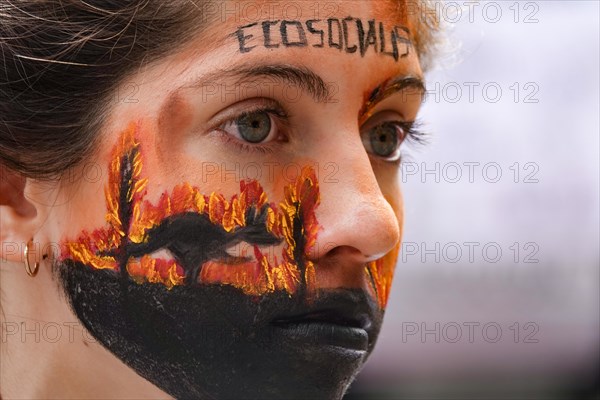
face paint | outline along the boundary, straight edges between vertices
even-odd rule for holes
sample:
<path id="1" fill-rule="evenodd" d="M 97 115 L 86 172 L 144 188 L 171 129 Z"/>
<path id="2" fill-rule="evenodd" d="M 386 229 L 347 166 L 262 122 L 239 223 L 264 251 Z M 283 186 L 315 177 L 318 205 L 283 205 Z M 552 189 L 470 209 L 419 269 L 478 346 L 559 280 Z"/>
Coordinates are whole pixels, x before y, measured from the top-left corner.
<path id="1" fill-rule="evenodd" d="M 385 310 L 389 296 L 395 268 L 400 248 L 400 243 L 398 243 L 394 249 L 383 257 L 375 261 L 368 263 L 365 270 L 373 289 L 374 295 L 380 308 Z"/>
<path id="2" fill-rule="evenodd" d="M 361 18 L 347 17 L 342 19 L 329 18 L 325 20 L 317 19 L 312 19 L 304 21 L 294 20 L 270 20 L 248 24 L 240 27 L 231 36 L 237 39 L 240 53 L 247 53 L 258 47 L 264 47 L 265 49 L 314 47 L 315 48 L 333 48 L 350 54 L 355 53 L 363 57 L 370 51 L 386 56 L 392 57 L 395 61 L 408 56 L 412 45 L 409 28 L 395 24 L 391 29 L 386 29 L 384 23 L 373 19 L 364 22 Z"/>
<path id="3" fill-rule="evenodd" d="M 378 86 L 370 92 L 364 95 L 364 104 L 359 113 L 359 120 L 361 124 L 369 118 L 374 107 L 383 100 L 392 95 L 401 91 L 411 89 L 416 92 L 413 92 L 422 96 L 426 93 L 426 89 L 422 80 L 416 77 L 410 76 L 401 77 L 387 80 L 382 84 Z"/>
<path id="4" fill-rule="evenodd" d="M 359 289 L 317 289 L 314 266 L 307 256 L 315 244 L 319 227 L 315 212 L 319 202 L 319 186 L 313 170 L 305 167 L 296 180 L 284 186 L 284 199 L 277 204 L 268 201 L 267 195 L 256 181 L 241 181 L 239 193 L 228 198 L 218 193 L 203 194 L 200 189 L 185 183 L 163 193 L 155 205 L 146 199 L 148 179 L 144 174 L 141 125 L 132 124 L 122 135 L 113 152 L 105 194 L 107 203 L 107 226 L 65 242 L 56 269 L 66 295 L 76 315 L 99 342 L 143 377 L 177 398 L 340 398 L 372 350 L 379 331 L 391 281 L 396 253 L 367 265 L 365 271 L 373 285 L 371 294 Z M 231 256 L 227 251 L 230 246 L 247 243 L 250 255 Z M 260 247 L 282 245 L 280 257 L 270 255 Z"/>
<path id="5" fill-rule="evenodd" d="M 312 168 L 304 168 L 294 183 L 285 186 L 285 200 L 278 205 L 268 203 L 266 194 L 258 182 L 249 180 L 240 182 L 240 193 L 228 200 L 221 194 L 202 195 L 200 190 L 186 183 L 176 186 L 171 193 L 164 192 L 156 205 L 144 199 L 147 180 L 142 174 L 143 165 L 139 142 L 135 134 L 137 127 L 133 125 L 121 136 L 121 142 L 114 151 L 108 187 L 106 191 L 108 212 L 106 218 L 109 225 L 90 234 L 84 232 L 78 240 L 65 242 L 62 258 L 88 265 L 96 269 L 111 269 L 138 282 L 160 282 L 170 288 L 176 285 L 203 282 L 226 283 L 241 289 L 247 294 L 259 295 L 276 290 L 284 290 L 292 294 L 314 283 L 314 265 L 305 258 L 314 245 L 319 227 L 314 213 L 319 201 L 318 183 Z M 252 246 L 256 261 L 230 256 L 225 249 L 243 242 Z M 274 245 L 283 241 L 286 245 L 280 257 L 272 260 L 261 252 L 259 246 Z M 164 249 L 173 255 L 174 260 L 164 260 L 150 255 Z"/>

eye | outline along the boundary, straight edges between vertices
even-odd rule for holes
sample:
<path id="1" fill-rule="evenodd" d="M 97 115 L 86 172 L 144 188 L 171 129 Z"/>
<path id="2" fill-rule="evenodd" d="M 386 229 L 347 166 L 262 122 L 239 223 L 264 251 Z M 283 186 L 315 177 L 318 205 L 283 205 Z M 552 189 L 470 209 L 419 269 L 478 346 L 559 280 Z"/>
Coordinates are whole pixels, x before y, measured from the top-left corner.
<path id="1" fill-rule="evenodd" d="M 394 162 L 400 160 L 400 149 L 402 144 L 407 137 L 414 134 L 412 127 L 412 122 L 394 121 L 386 121 L 376 125 L 368 124 L 370 126 L 364 129 L 361 134 L 363 144 L 368 152 L 387 161 Z"/>
<path id="2" fill-rule="evenodd" d="M 403 133 L 394 122 L 386 122 L 369 129 L 363 136 L 363 142 L 367 148 L 371 150 L 372 153 L 380 157 L 387 158 L 391 157 L 396 153 L 403 138 Z"/>
<path id="3" fill-rule="evenodd" d="M 399 163 L 402 155 L 401 149 L 404 142 L 408 142 L 425 143 L 425 134 L 421 132 L 417 129 L 420 124 L 415 121 L 405 121 L 402 115 L 394 111 L 384 111 L 376 114 L 367 120 L 361 129 L 361 139 L 364 146 L 368 153 L 375 157 L 391 163 Z"/>
<path id="4" fill-rule="evenodd" d="M 237 138 L 246 142 L 253 143 L 260 143 L 277 137 L 277 126 L 273 119 L 273 111 L 269 110 L 256 110 L 258 111 L 246 112 L 226 122 L 220 126 L 220 129 Z"/>

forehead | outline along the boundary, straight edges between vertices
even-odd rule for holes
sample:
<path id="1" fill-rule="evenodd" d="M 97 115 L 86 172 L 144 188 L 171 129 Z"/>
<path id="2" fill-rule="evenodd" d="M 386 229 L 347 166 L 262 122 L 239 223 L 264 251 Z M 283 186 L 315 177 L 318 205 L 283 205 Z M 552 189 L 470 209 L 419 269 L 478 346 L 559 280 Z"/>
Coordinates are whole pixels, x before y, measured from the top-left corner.
<path id="1" fill-rule="evenodd" d="M 247 1 L 229 1 L 214 1 L 204 2 L 202 11 L 207 21 L 218 22 L 216 21 L 243 24 L 268 19 L 325 19 L 333 17 L 343 17 L 350 14 L 359 14 L 364 17 L 368 17 L 392 20 L 397 23 L 406 23 L 407 7 L 406 0 L 337 0 L 315 1 L 302 0 L 294 1 L 277 1 L 269 0 Z"/>
<path id="2" fill-rule="evenodd" d="M 233 62 L 241 56 L 246 61 L 254 57 L 289 57 L 306 62 L 313 56 L 330 58 L 342 54 L 364 57 L 375 55 L 392 57 L 396 61 L 408 61 L 417 57 L 408 57 L 411 51 L 416 56 L 416 50 L 413 46 L 413 34 L 405 0 L 380 0 L 312 1 L 229 1 L 203 2 L 200 11 L 202 15 L 203 33 L 187 47 L 185 54 L 217 52 Z M 357 58 L 345 58 L 350 62 Z"/>
<path id="3" fill-rule="evenodd" d="M 398 76 L 422 76 L 416 51 L 411 42 L 412 33 L 406 19 L 402 1 L 376 1 L 356 0 L 323 2 L 302 0 L 290 2 L 276 1 L 234 1 L 202 2 L 204 29 L 180 48 L 176 53 L 145 68 L 132 78 L 140 89 L 140 96 L 146 94 L 155 97 L 163 93 L 168 95 L 178 89 L 193 86 L 199 82 L 219 83 L 228 77 L 226 71 L 244 68 L 277 65 L 287 65 L 310 70 L 327 82 L 333 83 L 340 96 L 349 95 L 360 100 L 388 80 Z M 145 107 L 145 114 L 155 110 Z"/>

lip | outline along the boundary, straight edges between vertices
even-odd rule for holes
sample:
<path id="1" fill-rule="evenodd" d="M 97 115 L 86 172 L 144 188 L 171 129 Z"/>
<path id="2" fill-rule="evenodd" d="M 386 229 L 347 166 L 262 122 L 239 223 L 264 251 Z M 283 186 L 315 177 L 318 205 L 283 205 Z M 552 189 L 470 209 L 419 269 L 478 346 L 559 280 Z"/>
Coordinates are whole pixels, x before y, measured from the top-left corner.
<path id="1" fill-rule="evenodd" d="M 292 339 L 304 341 L 310 344 L 339 347 L 350 350 L 363 351 L 368 351 L 369 345 L 369 335 L 368 331 L 371 326 L 371 319 L 368 314 L 357 310 L 357 303 L 348 305 L 337 305 L 339 307 L 313 310 L 304 313 L 276 318 L 270 323 L 278 330 Z"/>
<path id="2" fill-rule="evenodd" d="M 274 325 L 291 338 L 302 340 L 321 345 L 326 345 L 339 347 L 351 350 L 364 351 L 368 351 L 368 334 L 366 330 L 359 328 L 318 321 L 297 321 L 299 322 L 283 323 Z"/>

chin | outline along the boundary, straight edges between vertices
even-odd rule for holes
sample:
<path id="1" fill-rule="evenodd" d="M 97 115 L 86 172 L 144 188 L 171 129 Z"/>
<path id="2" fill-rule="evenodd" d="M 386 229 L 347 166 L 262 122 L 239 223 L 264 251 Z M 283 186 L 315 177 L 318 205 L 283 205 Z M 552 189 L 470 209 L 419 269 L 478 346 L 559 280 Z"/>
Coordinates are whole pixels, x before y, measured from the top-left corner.
<path id="1" fill-rule="evenodd" d="M 369 295 L 357 289 L 336 289 L 321 293 L 312 302 L 297 298 L 285 292 L 273 292 L 258 296 L 248 296 L 235 287 L 217 284 L 201 284 L 176 286 L 170 289 L 161 284 L 145 283 L 140 284 L 122 277 L 110 270 L 95 270 L 83 264 L 67 260 L 57 266 L 56 271 L 70 305 L 79 320 L 101 344 L 140 375 L 177 399 L 341 399 L 372 351 L 381 326 L 383 312 Z"/>

